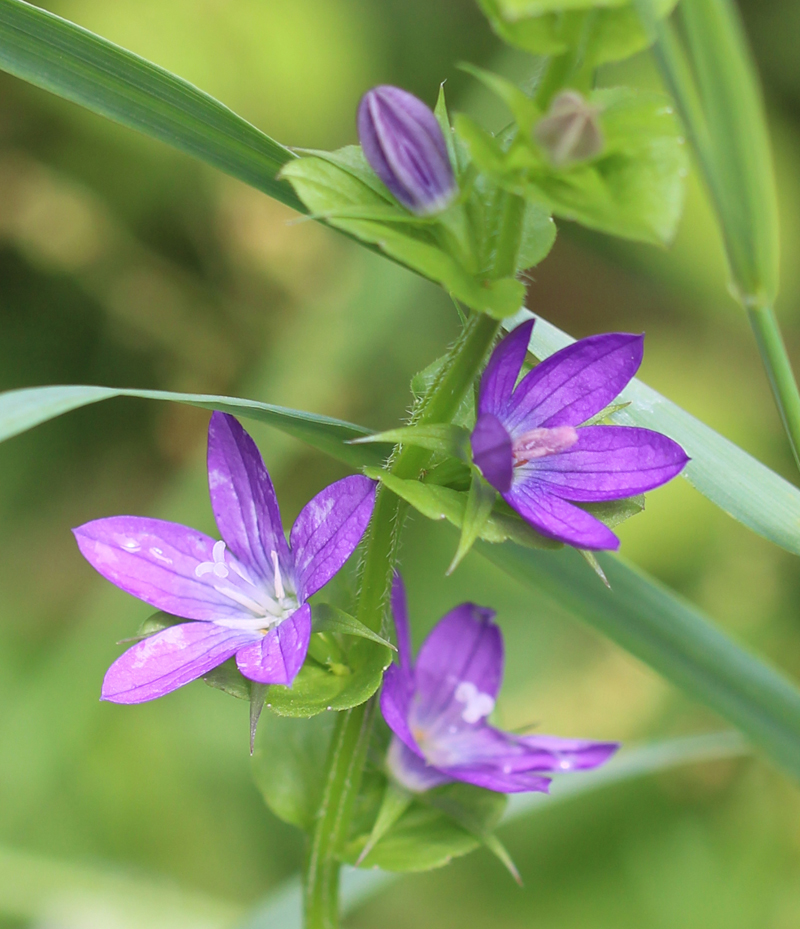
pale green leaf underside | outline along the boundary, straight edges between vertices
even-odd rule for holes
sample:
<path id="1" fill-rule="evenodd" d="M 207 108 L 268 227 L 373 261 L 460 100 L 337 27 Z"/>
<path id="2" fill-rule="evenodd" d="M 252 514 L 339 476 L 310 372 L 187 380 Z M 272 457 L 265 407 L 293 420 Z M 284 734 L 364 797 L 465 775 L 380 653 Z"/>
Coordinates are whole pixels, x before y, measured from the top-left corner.
<path id="1" fill-rule="evenodd" d="M 304 210 L 289 184 L 275 179 L 280 168 L 294 157 L 291 152 L 218 101 L 186 81 L 124 49 L 57 16 L 19 0 L 0 0 L 0 69 L 124 125 L 140 131 L 204 161 L 296 209 Z"/>
<path id="2" fill-rule="evenodd" d="M 800 490 L 703 423 L 637 379 L 633 379 L 618 398 L 630 404 L 612 415 L 610 419 L 619 424 L 645 427 L 664 433 L 682 445 L 692 459 L 681 474 L 700 492 L 727 513 L 761 536 L 795 554 L 800 554 Z M 574 341 L 570 336 L 538 316 L 529 349 L 539 359 L 545 358 Z M 504 324 L 508 330 L 534 314 L 523 309 L 518 315 Z"/>
<path id="3" fill-rule="evenodd" d="M 380 464 L 384 455 L 373 446 L 356 446 L 345 444 L 351 440 L 371 434 L 367 429 L 339 420 L 251 400 L 222 396 L 88 386 L 52 386 L 37 388 L 30 388 L 0 393 L 0 441 L 10 438 L 52 418 L 75 409 L 110 398 L 127 397 L 173 401 L 263 422 L 295 437 L 347 464 L 359 468 L 367 464 Z"/>

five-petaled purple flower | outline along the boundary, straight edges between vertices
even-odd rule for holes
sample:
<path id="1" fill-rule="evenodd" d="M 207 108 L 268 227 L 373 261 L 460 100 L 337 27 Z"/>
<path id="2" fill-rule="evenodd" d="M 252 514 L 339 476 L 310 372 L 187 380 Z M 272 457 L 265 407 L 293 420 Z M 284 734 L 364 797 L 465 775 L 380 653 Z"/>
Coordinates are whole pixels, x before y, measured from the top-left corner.
<path id="1" fill-rule="evenodd" d="M 392 609 L 396 626 L 400 664 L 391 666 L 385 674 L 381 699 L 381 712 L 394 735 L 388 753 L 388 767 L 395 780 L 408 789 L 418 793 L 456 779 L 502 793 L 548 790 L 550 779 L 545 774 L 594 768 L 605 762 L 618 748 L 618 744 L 566 739 L 550 736 L 522 736 L 497 730 L 485 721 L 494 707 L 503 672 L 503 643 L 500 631 L 493 621 L 494 612 L 466 602 L 444 616 L 423 643 L 415 664 L 412 657 L 405 593 L 401 579 L 396 574 L 392 595 Z"/>
<path id="2" fill-rule="evenodd" d="M 96 520 L 73 530 L 82 554 L 106 579 L 158 609 L 192 621 L 175 625 L 137 643 L 112 664 L 103 681 L 102 698 L 116 703 L 137 703 L 157 698 L 203 675 L 235 654 L 240 673 L 257 683 L 291 685 L 305 659 L 311 633 L 311 610 L 307 600 L 336 574 L 358 545 L 371 518 L 375 495 L 374 483 L 362 476 L 349 476 L 327 487 L 307 504 L 296 519 L 287 545 L 273 485 L 255 443 L 234 417 L 216 411 L 211 418 L 208 435 L 208 475 L 212 507 L 223 541 L 217 541 L 193 529 L 162 520 L 125 516 Z"/>
<path id="3" fill-rule="evenodd" d="M 405 90 L 389 85 L 381 85 L 367 92 L 360 102 L 357 119 L 360 142 L 367 161 L 381 180 L 400 203 L 416 215 L 428 215 L 441 211 L 450 203 L 457 191 L 453 170 L 442 131 L 432 111 L 419 99 Z"/>
<path id="4" fill-rule="evenodd" d="M 482 377 L 478 401 L 477 420 L 471 439 L 473 459 L 487 480 L 521 516 L 543 534 L 582 549 L 617 549 L 620 541 L 608 527 L 574 503 L 608 501 L 632 496 L 662 485 L 678 474 L 689 460 L 682 447 L 664 435 L 644 428 L 605 425 L 585 426 L 580 425 L 609 405 L 636 373 L 643 356 L 643 336 L 620 333 L 596 335 L 578 341 L 546 358 L 516 384 L 526 354 L 534 319 L 515 327 L 496 347 Z"/>

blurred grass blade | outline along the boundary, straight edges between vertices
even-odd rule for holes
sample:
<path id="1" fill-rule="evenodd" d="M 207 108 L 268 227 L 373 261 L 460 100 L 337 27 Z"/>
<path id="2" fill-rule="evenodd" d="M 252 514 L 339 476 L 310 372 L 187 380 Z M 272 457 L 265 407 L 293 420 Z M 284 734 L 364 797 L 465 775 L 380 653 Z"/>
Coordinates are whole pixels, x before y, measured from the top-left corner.
<path id="1" fill-rule="evenodd" d="M 731 0 L 683 0 L 679 7 L 685 43 L 668 20 L 658 20 L 653 11 L 653 0 L 636 0 L 644 22 L 656 40 L 654 49 L 663 77 L 678 106 L 686 130 L 695 149 L 721 225 L 734 284 L 743 302 L 773 303 L 778 290 L 779 238 L 776 187 L 768 134 L 758 78 L 738 14 Z"/>
<path id="2" fill-rule="evenodd" d="M 384 456 L 374 445 L 358 446 L 347 444 L 350 440 L 369 434 L 369 430 L 337 419 L 250 400 L 221 396 L 87 386 L 52 386 L 18 390 L 0 393 L 0 442 L 70 410 L 115 397 L 133 397 L 177 402 L 260 421 L 276 428 L 355 468 L 381 464 Z"/>
<path id="3" fill-rule="evenodd" d="M 636 0 L 642 20 L 655 41 L 654 50 L 663 78 L 677 104 L 685 128 L 693 146 L 714 206 L 724 241 L 733 292 L 747 312 L 771 387 L 797 463 L 800 467 L 800 393 L 773 309 L 778 289 L 780 243 L 776 185 L 766 118 L 757 73 L 740 19 L 732 0 L 683 0 L 679 7 L 684 42 L 670 22 L 656 18 L 652 0 Z"/>
<path id="4" fill-rule="evenodd" d="M 557 778 L 553 783 L 550 795 L 528 794 L 511 796 L 503 824 L 522 818 L 539 809 L 546 809 L 554 803 L 585 795 L 608 786 L 689 764 L 701 763 L 741 756 L 749 752 L 746 742 L 736 732 L 720 732 L 710 734 L 671 739 L 623 751 L 607 765 L 593 771 Z M 291 878 L 278 890 L 272 893 L 237 929 L 302 929 L 300 882 Z M 343 913 L 348 914 L 402 876 L 377 870 L 363 870 L 344 868 L 342 872 L 341 892 Z"/>
<path id="5" fill-rule="evenodd" d="M 136 55 L 57 16 L 19 0 L 0 0 L 0 69 L 131 128 L 139 130 L 208 163 L 300 211 L 305 211 L 289 184 L 275 179 L 279 169 L 295 155 L 219 102 L 182 79 Z"/>
<path id="6" fill-rule="evenodd" d="M 637 379 L 633 379 L 619 397 L 630 404 L 612 415 L 610 419 L 619 424 L 640 426 L 662 432 L 681 444 L 692 459 L 681 473 L 697 490 L 730 515 L 761 536 L 795 554 L 800 554 L 800 490 L 697 419 Z M 538 316 L 529 349 L 540 360 L 574 341 L 570 336 Z M 503 323 L 508 330 L 532 315 L 527 309 Z"/>
<path id="7" fill-rule="evenodd" d="M 104 925 L 116 929 L 226 929 L 241 916 L 242 909 L 239 904 L 176 885 L 162 877 L 150 877 L 118 866 L 83 864 L 49 857 L 5 846 L 0 848 L 0 920 L 3 925 L 34 925 L 39 927 Z"/>
<path id="8" fill-rule="evenodd" d="M 612 589 L 600 585 L 577 551 L 564 551 L 556 555 L 505 543 L 501 545 L 478 544 L 478 548 L 485 557 L 534 592 L 537 597 L 550 596 L 555 607 L 588 624 L 643 661 L 678 688 L 707 705 L 741 730 L 776 763 L 800 780 L 800 691 L 792 682 L 727 636 L 696 608 L 620 558 L 598 553 L 598 558 Z"/>

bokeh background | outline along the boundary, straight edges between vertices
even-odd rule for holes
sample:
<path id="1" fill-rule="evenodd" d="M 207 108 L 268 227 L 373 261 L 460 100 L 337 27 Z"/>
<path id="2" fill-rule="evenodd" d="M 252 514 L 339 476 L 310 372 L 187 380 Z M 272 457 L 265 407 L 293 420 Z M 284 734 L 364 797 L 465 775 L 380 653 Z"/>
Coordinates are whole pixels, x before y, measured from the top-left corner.
<path id="1" fill-rule="evenodd" d="M 97 701 L 102 673 L 150 610 L 97 578 L 76 551 L 69 528 L 102 515 L 153 514 L 212 530 L 203 463 L 207 413 L 175 405 L 118 400 L 70 414 L 0 446 L 0 928 L 5 929 L 229 929 L 301 863 L 302 840 L 265 810 L 250 775 L 246 705 L 198 683 L 150 705 L 123 708 Z M 0 74 L 0 389 L 55 383 L 91 383 L 243 395 L 387 428 L 407 409 L 411 375 L 436 357 L 457 328 L 453 307 L 431 286 L 200 163 Z M 406 878 L 349 919 L 357 929 L 416 927 L 522 929 L 795 929 L 800 923 L 800 796 L 788 780 L 757 758 L 696 766 L 595 793 L 521 821 L 503 833 L 526 881 L 521 889 L 482 851 L 439 872 Z M 376 82 L 400 83 L 431 102 L 444 79 L 450 102 L 496 126 L 500 117 L 456 64 L 464 59 L 520 75 L 528 63 L 502 49 L 470 0 L 54 0 L 43 5 L 189 78 L 286 144 L 331 148 L 354 140 L 353 112 L 360 94 Z M 719 238 L 696 178 L 691 178 L 684 222 L 671 250 L 624 244 L 562 224 L 556 247 L 533 275 L 528 306 L 576 336 L 618 328 L 648 333 L 643 379 L 792 480 L 797 479 L 744 317 L 728 295 Z M 546 731 L 636 743 L 660 736 L 722 728 L 724 724 L 614 646 L 529 595 L 474 555 L 448 580 L 442 578 L 455 540 L 445 528 L 415 521 L 402 553 L 418 641 L 443 610 L 466 597 L 497 607 L 510 655 L 500 714 L 509 727 L 535 721 Z M 648 496 L 646 512 L 622 527 L 623 553 L 704 607 L 724 628 L 800 677 L 797 563 L 722 514 L 681 480 Z M 800 8 L 794 0 L 749 0 L 742 7 L 765 83 L 778 169 L 785 259 L 780 313 L 791 352 L 800 366 L 800 56 Z M 253 427 L 290 521 L 310 495 L 343 473 L 338 466 L 272 430 Z M 604 80 L 650 86 L 657 83 L 646 55 L 604 74 Z"/>

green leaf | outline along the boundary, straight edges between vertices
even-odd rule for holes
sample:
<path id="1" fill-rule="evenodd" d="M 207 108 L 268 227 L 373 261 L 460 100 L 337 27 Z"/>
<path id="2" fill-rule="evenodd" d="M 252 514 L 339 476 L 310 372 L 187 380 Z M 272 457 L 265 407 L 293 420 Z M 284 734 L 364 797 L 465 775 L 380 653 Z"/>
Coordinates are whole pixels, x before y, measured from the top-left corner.
<path id="1" fill-rule="evenodd" d="M 653 41 L 640 22 L 631 0 L 605 3 L 600 7 L 592 0 L 575 0 L 571 2 L 542 2 L 522 0 L 478 0 L 496 33 L 506 42 L 537 55 L 559 56 L 578 48 L 587 67 L 595 67 L 608 62 L 622 60 L 646 48 Z M 666 17 L 678 0 L 656 0 L 655 5 L 658 17 Z"/>
<path id="2" fill-rule="evenodd" d="M 618 424 L 642 426 L 665 434 L 681 444 L 691 459 L 681 475 L 695 488 L 723 510 L 758 534 L 793 553 L 800 555 L 800 490 L 785 480 L 719 434 L 637 379 L 633 379 L 618 398 L 629 405 L 612 415 L 611 419 Z M 537 316 L 529 349 L 538 359 L 544 359 L 575 340 L 542 318 Z M 524 309 L 518 316 L 504 324 L 508 330 L 534 314 Z"/>
<path id="3" fill-rule="evenodd" d="M 294 719 L 265 714 L 258 732 L 252 762 L 255 781 L 268 807 L 282 820 L 306 831 L 312 830 L 321 800 L 325 773 L 325 762 L 335 722 L 334 714 L 323 714 L 310 719 Z"/>
<path id="4" fill-rule="evenodd" d="M 467 505 L 467 494 L 443 486 L 399 478 L 387 471 L 366 467 L 365 474 L 374 480 L 379 480 L 423 515 L 432 520 L 446 520 L 458 529 L 462 528 Z M 538 534 L 533 528 L 510 512 L 497 509 L 491 513 L 480 533 L 480 538 L 492 543 L 498 543 L 511 539 L 522 545 L 528 545 L 538 548 L 559 548 L 562 544 Z"/>
<path id="5" fill-rule="evenodd" d="M 660 244 L 669 243 L 682 213 L 684 181 L 688 168 L 687 156 L 677 123 L 665 96 L 619 89 L 592 91 L 588 100 L 602 109 L 598 118 L 605 140 L 604 152 L 589 163 L 576 164 L 560 171 L 541 167 L 541 154 L 535 153 L 529 162 L 531 170 L 529 196 L 544 198 L 556 215 L 613 235 Z"/>
<path id="6" fill-rule="evenodd" d="M 502 319 L 516 311 L 524 296 L 524 285 L 512 278 L 490 281 L 473 276 L 458 258 L 444 250 L 429 219 L 420 220 L 398 206 L 391 206 L 349 163 L 346 167 L 329 158 L 316 155 L 292 161 L 281 174 L 291 182 L 299 196 L 313 215 L 325 218 L 331 225 L 363 241 L 376 246 L 392 258 L 441 285 L 456 298 L 469 307 Z M 353 210 L 363 210 L 362 218 L 353 218 Z"/>
<path id="7" fill-rule="evenodd" d="M 57 16 L 19 0 L 0 0 L 0 69 L 124 125 L 140 131 L 196 157 L 300 211 L 304 209 L 289 185 L 276 179 L 279 169 L 294 157 L 291 151 L 273 140 L 218 101 L 173 74 Z"/>
<path id="8" fill-rule="evenodd" d="M 505 147 L 468 117 L 459 114 L 455 125 L 476 164 L 510 191 L 523 194 L 529 202 L 556 215 L 610 234 L 656 243 L 666 243 L 672 238 L 682 211 L 684 180 L 687 170 L 687 159 L 679 128 L 666 98 L 659 94 L 643 93 L 619 88 L 593 91 L 588 101 L 599 110 L 598 119 L 604 139 L 603 152 L 591 160 L 559 169 L 550 164 L 547 155 L 536 143 L 528 125 L 523 125 L 510 145 Z"/>
<path id="9" fill-rule="evenodd" d="M 475 468 L 467 499 L 458 547 L 451 563 L 446 572 L 450 576 L 484 531 L 491 514 L 497 496 L 494 489 Z"/>
<path id="10" fill-rule="evenodd" d="M 428 792 L 415 801 L 362 859 L 363 867 L 379 867 L 387 871 L 414 872 L 441 867 L 453 859 L 478 848 L 482 841 L 479 835 L 490 833 L 500 820 L 507 801 L 504 795 L 463 783 L 455 782 Z M 342 853 L 342 860 L 353 863 L 360 857 L 370 837 L 366 834 L 349 841 Z M 459 824 L 452 816 L 452 809 L 461 809 L 474 827 L 472 831 Z M 443 812 L 440 805 L 450 806 L 451 812 Z"/>
<path id="11" fill-rule="evenodd" d="M 352 440 L 355 445 L 378 443 L 418 446 L 438 453 L 458 458 L 464 461 L 469 461 L 469 434 L 463 426 L 452 424 L 423 424 L 402 427 Z"/>
<path id="12" fill-rule="evenodd" d="M 103 400 L 122 396 L 178 402 L 210 410 L 216 410 L 263 422 L 297 438 L 343 462 L 357 468 L 382 461 L 383 457 L 378 450 L 370 447 L 361 448 L 347 444 L 350 440 L 371 434 L 368 429 L 339 420 L 251 400 L 221 396 L 87 386 L 53 386 L 10 391 L 0 394 L 0 442 L 66 412 Z"/>
<path id="13" fill-rule="evenodd" d="M 621 559 L 598 552 L 597 558 L 608 579 L 612 590 L 601 588 L 587 571 L 579 553 L 567 550 L 557 554 L 538 552 L 508 543 L 501 545 L 478 544 L 482 554 L 538 596 L 550 597 L 555 607 L 594 627 L 665 677 L 668 681 L 708 706 L 739 728 L 775 762 L 800 777 L 800 691 L 785 677 L 723 633 L 697 609 L 642 572 Z"/>
<path id="14" fill-rule="evenodd" d="M 364 638 L 393 650 L 397 650 L 392 644 L 352 616 L 332 604 L 326 603 L 320 603 L 312 605 L 312 628 L 314 633 L 335 633 Z"/>
<path id="15" fill-rule="evenodd" d="M 555 779 L 549 795 L 540 793 L 516 794 L 510 797 L 501 825 L 596 791 L 645 776 L 666 772 L 681 766 L 733 758 L 748 754 L 749 748 L 738 733 L 724 731 L 665 740 L 623 750 L 608 763 L 597 769 L 572 776 Z M 271 892 L 238 927 L 238 929 L 302 929 L 302 910 L 300 881 L 293 877 L 276 891 Z M 390 873 L 377 870 L 346 870 L 342 872 L 341 891 L 342 912 L 348 914 L 389 885 L 395 883 L 398 877 Z"/>
<path id="16" fill-rule="evenodd" d="M 281 685 L 270 685 L 266 695 L 266 706 L 281 716 L 302 717 L 311 717 L 328 710 L 344 710 L 363 703 L 376 692 L 382 681 L 383 673 L 391 662 L 392 651 L 389 647 L 377 644 L 364 638 L 356 638 L 344 648 L 346 664 L 343 668 L 332 670 L 321 666 L 313 660 L 307 660 L 297 676 L 291 688 Z"/>

